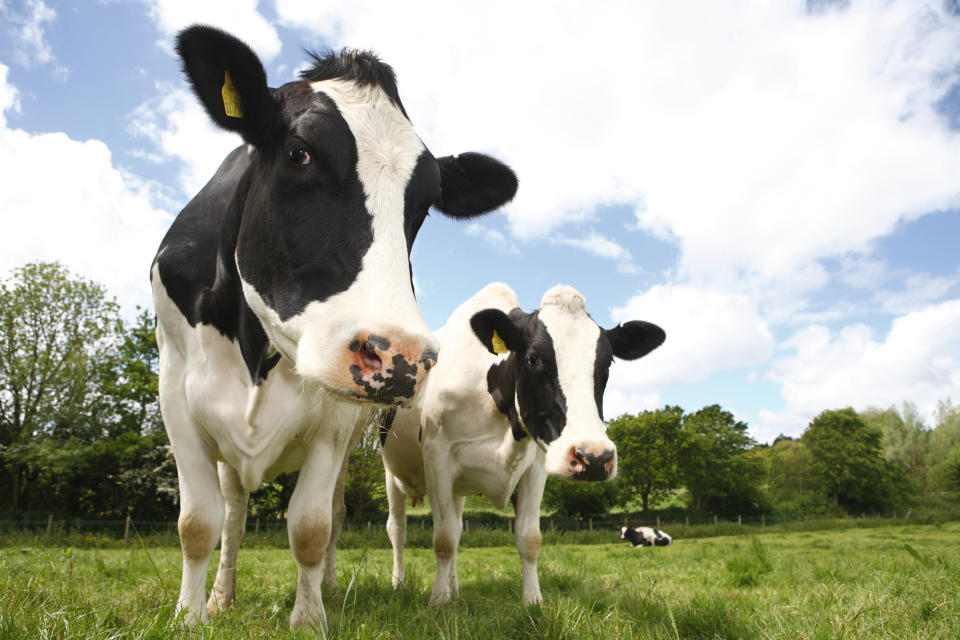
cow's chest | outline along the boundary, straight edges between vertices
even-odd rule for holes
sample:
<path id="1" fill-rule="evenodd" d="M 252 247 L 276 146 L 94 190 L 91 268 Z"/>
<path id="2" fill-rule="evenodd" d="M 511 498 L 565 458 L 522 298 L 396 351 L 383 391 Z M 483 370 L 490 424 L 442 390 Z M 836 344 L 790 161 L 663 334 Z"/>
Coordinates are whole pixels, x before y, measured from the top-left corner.
<path id="1" fill-rule="evenodd" d="M 452 450 L 456 470 L 454 481 L 454 495 L 468 495 L 481 493 L 498 509 L 505 508 L 521 477 L 535 461 L 536 454 L 535 444 L 528 438 L 521 442 L 505 442 L 500 438 L 486 438 L 470 441 L 457 443 Z"/>

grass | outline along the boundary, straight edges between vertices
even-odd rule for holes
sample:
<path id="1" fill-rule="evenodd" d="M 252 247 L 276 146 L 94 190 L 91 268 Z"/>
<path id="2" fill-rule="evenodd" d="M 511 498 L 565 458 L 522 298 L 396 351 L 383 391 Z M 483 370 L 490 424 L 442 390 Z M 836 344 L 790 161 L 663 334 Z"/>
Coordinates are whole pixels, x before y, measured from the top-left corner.
<path id="1" fill-rule="evenodd" d="M 960 523 L 769 533 L 753 536 L 683 539 L 671 547 L 634 549 L 625 544 L 546 544 L 541 554 L 540 575 L 545 604 L 527 608 L 519 605 L 520 567 L 514 548 L 462 548 L 458 562 L 462 596 L 453 605 L 437 610 L 426 605 L 433 579 L 433 558 L 430 549 L 415 548 L 407 550 L 407 585 L 396 592 L 390 588 L 391 552 L 383 549 L 348 549 L 339 554 L 340 592 L 325 597 L 331 637 L 352 638 L 797 638 L 959 638 L 960 632 Z M 317 634 L 289 632 L 287 626 L 294 598 L 296 569 L 288 550 L 262 546 L 243 549 L 238 570 L 238 598 L 233 607 L 206 626 L 191 630 L 176 625 L 172 613 L 179 582 L 180 554 L 176 547 L 83 548 L 18 545 L 6 538 L 0 552 L 0 639 L 45 638 L 308 638 Z"/>

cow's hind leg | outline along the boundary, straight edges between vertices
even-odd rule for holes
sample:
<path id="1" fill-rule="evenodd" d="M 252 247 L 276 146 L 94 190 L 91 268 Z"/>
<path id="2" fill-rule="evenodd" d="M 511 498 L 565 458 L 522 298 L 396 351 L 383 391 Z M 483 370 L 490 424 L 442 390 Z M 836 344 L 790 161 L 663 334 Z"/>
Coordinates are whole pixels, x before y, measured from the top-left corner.
<path id="1" fill-rule="evenodd" d="M 517 486 L 515 541 L 520 556 L 522 569 L 522 600 L 525 605 L 543 602 L 539 584 L 537 567 L 542 538 L 540 530 L 540 508 L 546 480 L 546 473 L 542 460 L 537 460 L 521 478 Z"/>
<path id="2" fill-rule="evenodd" d="M 393 550 L 393 562 L 392 587 L 397 588 L 405 581 L 405 573 L 403 561 L 403 556 L 406 539 L 406 514 L 405 495 L 392 473 L 385 467 L 385 481 L 389 510 L 389 515 L 386 526 L 387 531 Z"/>
<path id="3" fill-rule="evenodd" d="M 221 489 L 225 504 L 225 516 L 221 542 L 220 561 L 215 581 L 206 608 L 211 615 L 228 608 L 235 598 L 236 580 L 236 566 L 239 549 L 245 530 L 249 493 L 243 487 L 239 476 L 235 470 L 224 462 L 218 462 L 218 469 Z"/>
<path id="4" fill-rule="evenodd" d="M 174 435 L 171 431 L 171 443 L 176 461 L 179 481 L 180 509 L 178 528 L 182 550 L 182 580 L 176 610 L 183 613 L 183 620 L 188 624 L 207 621 L 208 615 L 205 606 L 205 585 L 211 556 L 221 533 L 224 517 L 224 505 L 217 474 L 216 459 L 211 448 L 200 436 L 199 431 L 192 423 L 185 420 L 176 426 L 185 428 Z M 164 417 L 169 426 L 173 421 L 168 411 Z"/>
<path id="5" fill-rule="evenodd" d="M 288 507 L 288 533 L 291 548 L 298 565 L 298 581 L 296 598 L 291 616 L 291 627 L 296 628 L 326 628 L 326 618 L 322 600 L 323 569 L 331 537 L 332 521 L 332 503 L 336 478 L 335 471 L 340 469 L 348 450 L 350 435 L 337 431 L 334 424 L 331 429 L 320 434 L 310 443 L 306 458 Z"/>

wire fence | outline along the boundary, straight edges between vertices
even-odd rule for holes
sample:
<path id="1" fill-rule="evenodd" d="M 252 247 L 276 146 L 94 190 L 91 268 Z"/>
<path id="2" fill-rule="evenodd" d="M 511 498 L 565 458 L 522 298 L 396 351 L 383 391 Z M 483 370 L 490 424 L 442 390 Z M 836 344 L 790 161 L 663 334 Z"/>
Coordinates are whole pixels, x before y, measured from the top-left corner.
<path id="1" fill-rule="evenodd" d="M 619 539 L 621 527 L 646 526 L 664 530 L 675 539 L 761 533 L 765 531 L 810 530 L 850 527 L 876 527 L 903 524 L 926 524 L 960 520 L 960 506 L 955 510 L 916 511 L 864 514 L 839 517 L 789 518 L 769 515 L 727 516 L 695 514 L 662 518 L 658 515 L 628 514 L 610 515 L 600 518 L 575 519 L 541 515 L 540 523 L 545 542 L 563 542 L 584 544 L 612 542 Z M 155 545 L 178 544 L 177 521 L 165 521 L 65 519 L 50 515 L 45 519 L 0 520 L 0 546 L 20 543 L 85 546 L 111 546 L 137 543 L 138 539 Z M 462 546 L 497 546 L 514 544 L 515 518 L 490 512 L 466 512 L 463 517 Z M 385 530 L 386 516 L 373 519 L 349 519 L 345 521 L 338 545 L 346 548 L 364 547 L 385 548 L 390 546 Z M 286 520 L 247 517 L 244 546 L 287 546 Z M 407 546 L 432 547 L 432 517 L 428 514 L 407 516 Z"/>

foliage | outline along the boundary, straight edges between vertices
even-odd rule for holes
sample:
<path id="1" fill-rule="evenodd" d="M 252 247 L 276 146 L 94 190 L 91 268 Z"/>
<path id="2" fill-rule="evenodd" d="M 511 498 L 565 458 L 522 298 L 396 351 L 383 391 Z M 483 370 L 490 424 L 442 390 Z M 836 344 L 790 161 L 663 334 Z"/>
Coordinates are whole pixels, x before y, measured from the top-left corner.
<path id="1" fill-rule="evenodd" d="M 927 472 L 926 453 L 928 449 L 929 433 L 919 418 L 916 406 L 905 401 L 901 414 L 892 406 L 886 410 L 870 408 L 860 414 L 861 418 L 869 425 L 880 431 L 882 435 L 882 445 L 884 457 L 891 462 L 897 463 L 906 469 L 914 483 L 920 488 L 924 485 Z"/>
<path id="2" fill-rule="evenodd" d="M 802 441 L 809 450 L 811 458 L 811 469 L 820 486 L 832 499 L 835 505 L 850 509 L 884 509 L 893 505 L 902 498 L 908 487 L 907 473 L 903 465 L 884 458 L 881 445 L 882 435 L 879 429 L 869 425 L 851 408 L 838 410 L 824 411 L 813 420 L 803 435 Z"/>
<path id="3" fill-rule="evenodd" d="M 757 445 L 747 434 L 747 425 L 717 405 L 711 405 L 691 414 L 683 415 L 678 462 L 679 477 L 690 493 L 697 510 L 706 509 L 721 513 L 756 513 L 768 510 L 769 506 L 759 489 L 763 474 L 763 458 L 751 450 Z"/>
<path id="4" fill-rule="evenodd" d="M 383 463 L 380 452 L 377 429 L 366 428 L 355 448 L 350 452 L 347 472 L 344 485 L 344 501 L 348 517 L 361 519 L 374 518 L 386 512 L 387 505 Z"/>
<path id="5" fill-rule="evenodd" d="M 930 484 L 937 489 L 951 491 L 960 491 L 960 445 L 956 445 L 948 454 L 946 458 L 931 470 L 931 480 Z"/>
<path id="6" fill-rule="evenodd" d="M 658 504 L 677 486 L 677 468 L 678 446 L 683 410 L 675 405 L 654 411 L 645 411 L 635 416 L 624 414 L 608 423 L 607 435 L 617 444 L 618 471 L 624 502 L 636 495 L 640 495 L 643 512 L 647 512 L 650 506 Z"/>
<path id="7" fill-rule="evenodd" d="M 570 518 L 586 518 L 599 516 L 605 514 L 619 501 L 620 493 L 620 488 L 617 481 L 607 482 L 572 482 L 553 476 L 549 476 L 546 483 L 542 503 L 544 508 L 553 511 L 559 515 Z"/>

